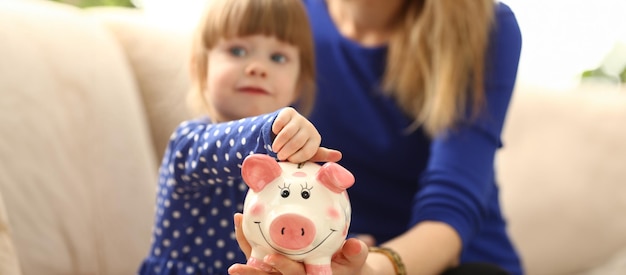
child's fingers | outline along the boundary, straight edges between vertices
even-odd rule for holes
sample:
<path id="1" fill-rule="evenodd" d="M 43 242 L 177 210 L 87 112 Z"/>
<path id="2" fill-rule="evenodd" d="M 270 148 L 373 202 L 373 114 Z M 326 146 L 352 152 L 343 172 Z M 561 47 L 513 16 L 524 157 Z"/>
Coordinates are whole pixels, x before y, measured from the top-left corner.
<path id="1" fill-rule="evenodd" d="M 282 110 L 277 116 L 272 125 L 272 131 L 275 135 L 276 134 L 280 133 L 286 125 L 288 125 L 291 121 L 293 119 L 299 115 L 295 109 L 288 107 Z"/>
<path id="2" fill-rule="evenodd" d="M 285 160 L 285 159 L 303 146 L 307 139 L 304 130 L 299 127 L 301 126 L 294 123 L 290 123 L 284 126 L 281 131 L 277 133 L 275 138 L 272 144 L 272 150 L 277 153 L 280 160 Z"/>
<path id="3" fill-rule="evenodd" d="M 317 151 L 310 160 L 310 161 L 317 162 L 337 162 L 342 159 L 342 154 L 340 151 L 323 147 L 319 147 Z"/>

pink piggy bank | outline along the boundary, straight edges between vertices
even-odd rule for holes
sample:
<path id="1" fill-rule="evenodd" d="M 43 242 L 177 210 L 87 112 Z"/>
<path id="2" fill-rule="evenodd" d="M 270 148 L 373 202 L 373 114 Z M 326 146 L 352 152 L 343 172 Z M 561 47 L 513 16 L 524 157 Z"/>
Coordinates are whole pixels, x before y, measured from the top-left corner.
<path id="1" fill-rule="evenodd" d="M 278 162 L 269 156 L 261 154 L 252 154 L 245 159 L 242 166 L 242 178 L 250 188 L 244 202 L 242 229 L 253 250 L 247 264 L 259 267 L 263 265 L 264 256 L 271 253 L 280 253 L 298 261 L 304 262 L 307 274 L 332 274 L 330 265 L 332 255 L 342 246 L 347 234 L 351 218 L 351 208 L 346 189 L 353 185 L 355 179 L 351 173 L 337 163 L 327 163 L 322 166 L 315 163 L 296 164 L 285 162 Z"/>

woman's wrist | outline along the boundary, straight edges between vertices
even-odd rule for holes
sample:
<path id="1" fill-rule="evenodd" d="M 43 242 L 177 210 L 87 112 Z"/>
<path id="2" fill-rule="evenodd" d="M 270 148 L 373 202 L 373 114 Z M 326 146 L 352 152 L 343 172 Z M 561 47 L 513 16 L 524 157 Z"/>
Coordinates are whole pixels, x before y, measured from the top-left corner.
<path id="1" fill-rule="evenodd" d="M 368 265 L 376 272 L 373 274 L 384 274 L 403 275 L 407 275 L 406 270 L 403 262 L 400 256 L 393 250 L 389 248 L 383 247 L 379 247 L 371 246 L 369 248 L 368 261 L 367 259 Z"/>

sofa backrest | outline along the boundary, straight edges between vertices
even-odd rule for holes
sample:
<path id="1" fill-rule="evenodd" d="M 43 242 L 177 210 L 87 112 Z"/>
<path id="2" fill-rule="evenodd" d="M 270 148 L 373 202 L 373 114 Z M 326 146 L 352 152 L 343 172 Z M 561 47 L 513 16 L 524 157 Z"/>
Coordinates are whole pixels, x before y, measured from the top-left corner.
<path id="1" fill-rule="evenodd" d="M 510 231 L 518 246 L 529 274 L 572 274 L 602 265 L 626 249 L 626 160 L 626 89 L 619 89 L 614 86 L 584 85 L 572 89 L 560 90 L 521 86 L 514 93 L 503 136 L 504 147 L 499 151 L 497 160 L 503 207 L 509 221 Z"/>

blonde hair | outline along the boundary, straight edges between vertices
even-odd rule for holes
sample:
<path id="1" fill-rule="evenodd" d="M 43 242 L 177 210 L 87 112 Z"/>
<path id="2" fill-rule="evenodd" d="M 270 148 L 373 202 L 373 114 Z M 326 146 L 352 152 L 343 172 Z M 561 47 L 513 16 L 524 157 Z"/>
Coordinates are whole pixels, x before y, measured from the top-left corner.
<path id="1" fill-rule="evenodd" d="M 407 0 L 400 20 L 389 44 L 387 66 L 382 87 L 395 98 L 402 109 L 413 119 L 411 131 L 422 125 L 429 136 L 437 136 L 453 126 L 463 117 L 470 106 L 474 117 L 484 103 L 484 87 L 483 80 L 485 68 L 485 60 L 489 36 L 495 11 L 495 0 Z"/>
<path id="2" fill-rule="evenodd" d="M 305 115 L 309 114 L 312 109 L 315 95 L 315 77 L 314 50 L 312 34 L 305 8 L 301 0 L 210 0 L 203 18 L 197 27 L 194 39 L 190 66 L 191 78 L 191 88 L 188 98 L 188 103 L 195 114 L 207 113 L 211 108 L 202 95 L 206 88 L 208 59 L 208 52 L 220 39 L 260 34 L 275 37 L 279 40 L 297 47 L 299 52 L 300 64 L 297 86 L 298 99 L 295 103 L 298 110 Z"/>

